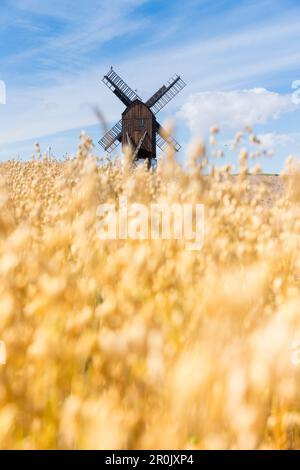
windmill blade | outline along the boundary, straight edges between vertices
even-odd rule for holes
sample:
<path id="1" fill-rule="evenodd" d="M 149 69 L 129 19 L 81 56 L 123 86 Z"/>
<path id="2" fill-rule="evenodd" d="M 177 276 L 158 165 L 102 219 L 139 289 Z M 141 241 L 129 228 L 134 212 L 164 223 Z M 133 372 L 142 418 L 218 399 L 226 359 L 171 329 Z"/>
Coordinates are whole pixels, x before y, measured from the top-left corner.
<path id="1" fill-rule="evenodd" d="M 170 146 L 177 152 L 181 149 L 181 145 L 171 136 L 166 137 L 168 138 L 162 137 L 168 134 L 167 133 L 159 123 L 157 121 L 156 140 L 156 144 L 164 153 Z"/>
<path id="2" fill-rule="evenodd" d="M 121 78 L 115 71 L 111 68 L 109 72 L 104 76 L 102 80 L 125 105 L 127 106 L 137 99 L 141 101 L 141 99 Z"/>
<path id="3" fill-rule="evenodd" d="M 177 75 L 175 75 L 152 96 L 146 103 L 146 104 L 151 110 L 155 115 L 167 104 L 186 86 L 185 82 Z"/>
<path id="4" fill-rule="evenodd" d="M 121 141 L 122 129 L 122 120 L 120 120 L 112 129 L 105 134 L 99 142 L 100 145 L 109 153 L 110 153 L 118 146 Z"/>
<path id="5" fill-rule="evenodd" d="M 158 134 L 156 134 L 156 145 L 164 152 L 166 151 L 169 146 L 173 147 L 176 152 L 178 152 L 181 148 L 180 144 L 172 137 L 170 137 L 166 140 Z"/>

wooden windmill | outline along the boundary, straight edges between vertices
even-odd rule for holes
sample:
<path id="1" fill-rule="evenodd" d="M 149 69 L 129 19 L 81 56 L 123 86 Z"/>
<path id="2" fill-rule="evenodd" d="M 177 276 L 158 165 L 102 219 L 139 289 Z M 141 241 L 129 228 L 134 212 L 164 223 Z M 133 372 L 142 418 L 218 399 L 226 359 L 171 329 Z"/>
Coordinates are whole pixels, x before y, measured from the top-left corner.
<path id="1" fill-rule="evenodd" d="M 121 142 L 123 146 L 131 146 L 134 162 L 140 159 L 147 160 L 149 168 L 153 159 L 156 159 L 156 145 L 163 151 L 170 145 L 177 151 L 181 148 L 174 138 L 170 137 L 166 140 L 166 133 L 156 119 L 156 114 L 183 89 L 186 85 L 180 76 L 175 75 L 152 96 L 149 100 L 145 102 L 119 77 L 112 67 L 109 72 L 104 76 L 102 80 L 125 105 L 126 109 L 122 114 L 122 119 L 109 131 L 103 136 L 99 143 L 107 152 L 111 153 Z"/>

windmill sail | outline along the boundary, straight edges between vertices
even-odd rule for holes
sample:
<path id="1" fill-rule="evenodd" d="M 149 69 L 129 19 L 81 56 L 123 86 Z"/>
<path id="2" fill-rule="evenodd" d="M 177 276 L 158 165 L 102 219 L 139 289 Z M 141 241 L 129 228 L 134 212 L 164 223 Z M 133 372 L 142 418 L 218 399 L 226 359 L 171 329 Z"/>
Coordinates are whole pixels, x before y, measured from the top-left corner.
<path id="1" fill-rule="evenodd" d="M 179 151 L 181 147 L 179 143 L 172 137 L 168 137 L 167 141 L 166 139 L 164 139 L 157 131 L 156 136 L 156 145 L 164 152 L 165 152 L 169 146 L 173 147 L 175 150 L 177 153 Z"/>
<path id="2" fill-rule="evenodd" d="M 184 81 L 177 75 L 175 75 L 152 96 L 146 103 L 146 104 L 151 110 L 155 115 L 174 98 L 186 85 Z"/>
<path id="3" fill-rule="evenodd" d="M 137 93 L 130 88 L 112 68 L 103 78 L 102 80 L 113 92 L 126 106 L 130 105 L 135 99 L 141 100 Z"/>
<path id="4" fill-rule="evenodd" d="M 105 134 L 99 142 L 99 143 L 107 152 L 111 153 L 119 144 L 121 140 L 122 126 L 122 120 L 120 120 L 112 129 Z"/>

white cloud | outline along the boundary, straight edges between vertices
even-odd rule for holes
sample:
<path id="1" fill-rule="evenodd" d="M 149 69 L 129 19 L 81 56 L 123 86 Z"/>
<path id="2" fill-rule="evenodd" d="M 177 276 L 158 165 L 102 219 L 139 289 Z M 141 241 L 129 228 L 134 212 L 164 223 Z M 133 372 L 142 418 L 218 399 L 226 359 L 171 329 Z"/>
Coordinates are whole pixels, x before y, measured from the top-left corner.
<path id="1" fill-rule="evenodd" d="M 277 93 L 269 91 L 263 88 L 257 88 L 253 89 L 236 91 L 212 91 L 196 93 L 190 96 L 177 115 L 186 120 L 191 131 L 194 136 L 204 137 L 211 126 L 218 125 L 223 130 L 240 130 L 247 125 L 252 126 L 258 124 L 264 124 L 271 120 L 277 119 L 282 113 L 294 110 L 296 108 L 291 99 L 291 95 L 281 95 Z"/>
<path id="2" fill-rule="evenodd" d="M 6 88 L 5 81 L 4 83 L 1 79 L 0 81 L 0 104 L 5 104 L 6 102 Z"/>
<path id="3" fill-rule="evenodd" d="M 285 148 L 291 145 L 292 145 L 296 144 L 300 142 L 300 133 L 263 133 L 265 134 L 260 134 L 259 133 L 258 138 L 261 143 L 262 147 L 266 149 L 275 149 L 279 147 Z"/>

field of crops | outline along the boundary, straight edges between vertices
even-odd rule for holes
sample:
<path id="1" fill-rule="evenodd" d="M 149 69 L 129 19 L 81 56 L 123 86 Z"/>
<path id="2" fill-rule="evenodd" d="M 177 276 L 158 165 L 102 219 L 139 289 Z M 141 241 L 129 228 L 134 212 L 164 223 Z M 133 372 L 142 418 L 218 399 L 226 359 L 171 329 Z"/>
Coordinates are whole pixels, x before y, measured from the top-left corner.
<path id="1" fill-rule="evenodd" d="M 300 447 L 300 368 L 298 364 L 300 332 L 300 210 L 300 172 L 291 165 L 277 192 L 260 177 L 253 177 L 250 189 L 247 174 L 248 157 L 245 150 L 240 153 L 240 175 L 233 178 L 227 165 L 207 172 L 204 147 L 199 146 L 190 154 L 186 168 L 176 164 L 171 150 L 152 173 L 141 167 L 133 170 L 128 160 L 99 163 L 94 157 L 91 141 L 83 136 L 76 157 L 62 162 L 40 156 L 29 162 L 9 161 L 0 165 L 0 339 L 6 346 L 6 364 L 0 365 L 0 448 L 37 449 L 136 449 L 140 448 L 197 449 L 290 449 Z M 96 229 L 97 221 L 96 210 L 99 203 L 115 203 L 121 194 L 134 202 L 203 203 L 205 207 L 205 236 L 202 251 L 187 251 L 182 240 L 99 240 Z"/>

